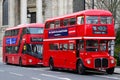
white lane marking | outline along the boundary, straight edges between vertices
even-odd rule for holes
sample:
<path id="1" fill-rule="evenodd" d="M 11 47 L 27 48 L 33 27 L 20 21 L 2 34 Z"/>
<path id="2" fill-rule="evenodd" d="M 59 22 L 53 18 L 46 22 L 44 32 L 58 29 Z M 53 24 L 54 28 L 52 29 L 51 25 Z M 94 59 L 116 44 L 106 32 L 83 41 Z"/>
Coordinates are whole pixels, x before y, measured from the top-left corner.
<path id="1" fill-rule="evenodd" d="M 18 76 L 24 76 L 24 75 L 12 72 L 8 72 L 11 74 Z"/>
<path id="2" fill-rule="evenodd" d="M 116 77 L 104 76 L 100 76 L 96 75 L 94 76 L 105 78 L 111 79 L 120 80 L 120 78 Z"/>
<path id="3" fill-rule="evenodd" d="M 63 72 L 52 71 L 48 71 L 47 72 L 57 73 L 61 73 Z"/>
<path id="4" fill-rule="evenodd" d="M 47 71 L 46 68 L 35 68 L 37 69 L 31 68 L 23 68 L 26 69 L 38 71 L 43 71 L 52 72 L 54 71 Z M 53 72 L 56 73 L 62 73 L 60 72 Z"/>
<path id="5" fill-rule="evenodd" d="M 0 70 L 0 72 L 6 72 L 4 70 Z"/>
<path id="6" fill-rule="evenodd" d="M 41 79 L 33 77 L 31 78 L 34 80 L 41 80 Z"/>
<path id="7" fill-rule="evenodd" d="M 72 79 L 61 77 L 60 77 L 52 75 L 44 74 L 40 74 L 43 76 L 50 77 L 63 80 L 70 80 Z"/>

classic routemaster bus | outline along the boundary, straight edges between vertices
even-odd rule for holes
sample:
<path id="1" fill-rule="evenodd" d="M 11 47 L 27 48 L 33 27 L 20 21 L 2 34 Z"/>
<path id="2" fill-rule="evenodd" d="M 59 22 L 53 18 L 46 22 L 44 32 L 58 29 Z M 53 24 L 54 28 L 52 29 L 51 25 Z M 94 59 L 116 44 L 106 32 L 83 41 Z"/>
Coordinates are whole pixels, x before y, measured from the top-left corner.
<path id="1" fill-rule="evenodd" d="M 45 25 L 44 34 L 45 32 L 44 39 L 44 46 L 45 44 L 44 51 L 44 65 L 46 66 L 50 66 L 51 71 L 52 70 L 60 68 L 63 69 L 74 70 L 78 72 L 80 74 L 85 74 L 86 70 L 105 70 L 108 74 L 112 74 L 116 65 L 116 63 L 114 57 L 109 53 L 113 51 L 113 46 L 111 50 L 111 42 L 115 40 L 115 36 L 114 23 L 113 17 L 111 13 L 111 12 L 104 10 L 85 10 L 83 11 L 77 12 L 72 14 L 66 15 L 59 17 L 57 17 L 46 20 Z"/>
<path id="2" fill-rule="evenodd" d="M 7 28 L 5 32 L 5 34 L 3 40 L 3 62 L 5 62 L 7 64 L 19 64 L 20 66 L 27 65 L 40 65 L 44 63 L 42 63 L 43 47 L 43 38 L 44 24 L 33 23 L 31 24 L 19 25 L 15 27 Z"/>

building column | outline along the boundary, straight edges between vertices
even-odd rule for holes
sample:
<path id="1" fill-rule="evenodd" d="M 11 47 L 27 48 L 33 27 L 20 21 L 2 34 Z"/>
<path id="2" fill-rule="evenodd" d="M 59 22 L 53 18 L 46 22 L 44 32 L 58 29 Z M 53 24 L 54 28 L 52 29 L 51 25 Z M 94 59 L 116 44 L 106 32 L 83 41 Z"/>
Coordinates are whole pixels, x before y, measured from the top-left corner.
<path id="1" fill-rule="evenodd" d="M 2 25 L 2 9 L 3 11 L 2 6 L 3 2 L 4 1 L 0 0 L 0 28 Z"/>
<path id="2" fill-rule="evenodd" d="M 59 13 L 59 16 L 64 15 L 64 11 L 62 10 L 64 10 L 63 5 L 64 7 L 64 0 L 58 0 L 59 9 L 58 13 L 59 11 L 58 15 Z"/>
<path id="3" fill-rule="evenodd" d="M 67 6 L 67 14 L 73 13 L 73 1 L 75 0 L 66 0 L 68 1 Z"/>
<path id="4" fill-rule="evenodd" d="M 36 17 L 37 21 L 36 19 L 37 23 L 43 23 L 43 19 L 42 10 L 42 0 L 36 0 L 36 9 L 37 7 L 36 15 L 37 13 Z"/>
<path id="5" fill-rule="evenodd" d="M 20 8 L 21 14 L 20 18 L 21 20 L 21 24 L 26 24 L 27 22 L 27 0 L 21 0 L 20 3 Z"/>
<path id="6" fill-rule="evenodd" d="M 9 6 L 8 4 L 9 8 L 8 11 L 9 9 L 9 16 L 8 14 L 9 18 L 8 16 L 9 22 L 9 26 L 11 27 L 15 26 L 15 0 L 9 0 Z"/>

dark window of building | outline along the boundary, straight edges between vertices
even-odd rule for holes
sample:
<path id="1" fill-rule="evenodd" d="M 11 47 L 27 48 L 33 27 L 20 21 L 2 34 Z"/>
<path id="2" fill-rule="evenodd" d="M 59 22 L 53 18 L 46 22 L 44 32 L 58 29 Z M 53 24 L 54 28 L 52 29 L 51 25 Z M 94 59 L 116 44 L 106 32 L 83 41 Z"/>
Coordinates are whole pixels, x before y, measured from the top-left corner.
<path id="1" fill-rule="evenodd" d="M 3 20 L 2 24 L 4 25 L 8 25 L 8 0 L 3 0 L 3 18 L 2 16 Z"/>
<path id="2" fill-rule="evenodd" d="M 30 24 L 31 23 L 36 23 L 36 12 L 30 12 L 31 16 Z"/>

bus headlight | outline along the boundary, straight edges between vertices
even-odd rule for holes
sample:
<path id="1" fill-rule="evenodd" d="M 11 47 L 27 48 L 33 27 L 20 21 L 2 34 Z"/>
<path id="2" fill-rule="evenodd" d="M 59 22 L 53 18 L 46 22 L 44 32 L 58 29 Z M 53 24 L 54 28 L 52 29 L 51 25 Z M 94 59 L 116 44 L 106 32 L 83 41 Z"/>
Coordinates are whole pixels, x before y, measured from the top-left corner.
<path id="1" fill-rule="evenodd" d="M 29 59 L 30 64 L 32 61 L 32 59 Z"/>
<path id="2" fill-rule="evenodd" d="M 91 62 L 88 58 L 87 63 L 88 64 L 92 63 Z"/>
<path id="3" fill-rule="evenodd" d="M 116 61 L 113 60 L 111 60 L 111 64 L 112 64 Z"/>

